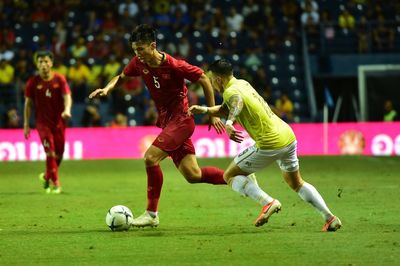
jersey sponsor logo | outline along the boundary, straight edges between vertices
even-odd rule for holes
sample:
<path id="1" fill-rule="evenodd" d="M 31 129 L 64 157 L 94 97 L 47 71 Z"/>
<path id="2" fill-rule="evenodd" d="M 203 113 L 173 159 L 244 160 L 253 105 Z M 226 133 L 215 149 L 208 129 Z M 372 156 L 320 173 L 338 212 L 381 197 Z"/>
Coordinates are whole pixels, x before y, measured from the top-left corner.
<path id="1" fill-rule="evenodd" d="M 60 87 L 59 83 L 55 83 L 52 85 L 52 89 L 53 87 L 55 89 Z"/>
<path id="2" fill-rule="evenodd" d="M 160 137 L 159 137 L 156 139 L 160 142 L 164 142 L 164 138 Z"/>
<path id="3" fill-rule="evenodd" d="M 42 90 L 43 86 L 42 84 L 38 84 L 36 87 L 36 89 L 40 90 L 41 88 Z"/>
<path id="4" fill-rule="evenodd" d="M 143 73 L 146 74 L 150 73 L 149 72 L 149 70 L 145 69 L 143 69 Z"/>

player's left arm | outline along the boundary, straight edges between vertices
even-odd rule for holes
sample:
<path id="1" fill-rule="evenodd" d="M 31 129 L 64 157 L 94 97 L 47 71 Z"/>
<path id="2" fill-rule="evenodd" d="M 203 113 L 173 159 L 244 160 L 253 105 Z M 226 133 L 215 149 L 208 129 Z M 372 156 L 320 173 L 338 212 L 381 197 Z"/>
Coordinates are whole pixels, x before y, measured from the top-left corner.
<path id="1" fill-rule="evenodd" d="M 236 119 L 236 118 L 241 112 L 243 108 L 243 101 L 242 97 L 238 94 L 235 94 L 230 97 L 228 101 L 228 105 L 230 106 L 228 115 L 227 120 L 225 124 L 225 128 L 227 133 L 232 140 L 239 143 L 243 141 L 243 137 L 240 131 L 237 131 L 233 126 L 233 124 Z"/>
<path id="2" fill-rule="evenodd" d="M 71 94 L 68 93 L 63 95 L 64 103 L 64 110 L 61 115 L 63 119 L 67 119 L 71 118 L 71 113 L 72 101 Z"/>
<path id="3" fill-rule="evenodd" d="M 206 100 L 207 104 L 211 108 L 215 106 L 215 102 L 214 95 L 211 83 L 208 77 L 203 73 L 202 74 L 197 82 L 202 86 Z M 220 134 L 225 131 L 224 130 L 224 126 L 222 122 L 218 117 L 212 116 L 210 118 L 210 123 L 209 130 L 212 125 L 217 132 L 219 134 Z"/>

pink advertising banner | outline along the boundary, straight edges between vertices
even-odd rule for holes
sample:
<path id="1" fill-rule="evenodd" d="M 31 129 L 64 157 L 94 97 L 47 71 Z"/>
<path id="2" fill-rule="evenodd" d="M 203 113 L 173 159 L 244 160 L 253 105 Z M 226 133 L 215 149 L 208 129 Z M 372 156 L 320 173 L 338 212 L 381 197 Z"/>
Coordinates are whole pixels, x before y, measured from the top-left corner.
<path id="1" fill-rule="evenodd" d="M 338 123 L 325 125 L 321 124 L 295 124 L 291 125 L 297 137 L 299 155 L 338 155 L 355 154 L 385 156 L 400 155 L 400 123 Z M 128 128 L 68 128 L 67 132 L 64 158 L 68 160 L 95 159 L 141 158 L 146 150 L 161 130 L 155 127 L 130 127 Z M 37 133 L 34 129 L 29 140 L 23 139 L 23 130 L 17 129 L 11 130 L 0 129 L 0 161 L 26 161 L 45 160 L 45 155 Z M 226 134 L 219 135 L 214 131 L 208 131 L 206 126 L 197 126 L 192 139 L 196 149 L 197 157 L 232 157 L 242 150 L 254 143 L 252 139 L 247 136 L 243 142 L 239 144 L 229 140 Z"/>

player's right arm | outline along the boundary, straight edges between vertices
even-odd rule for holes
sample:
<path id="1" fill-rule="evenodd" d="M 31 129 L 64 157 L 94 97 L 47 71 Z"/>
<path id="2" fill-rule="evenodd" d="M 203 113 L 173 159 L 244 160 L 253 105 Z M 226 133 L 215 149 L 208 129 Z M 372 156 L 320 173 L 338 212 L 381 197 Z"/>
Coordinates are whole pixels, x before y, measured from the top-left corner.
<path id="1" fill-rule="evenodd" d="M 90 94 L 89 97 L 91 99 L 97 96 L 107 96 L 112 90 L 120 85 L 126 79 L 126 75 L 122 72 L 122 73 L 112 78 L 107 85 L 103 88 L 101 88 L 97 89 Z"/>
<path id="2" fill-rule="evenodd" d="M 189 109 L 189 114 L 207 114 L 211 116 L 222 117 L 226 117 L 227 113 L 227 110 L 225 105 L 218 105 L 210 107 L 196 105 L 192 105 Z"/>
<path id="3" fill-rule="evenodd" d="M 24 114 L 24 135 L 25 139 L 28 139 L 30 136 L 30 130 L 29 123 L 31 114 L 32 106 L 32 99 L 29 97 L 25 97 Z"/>

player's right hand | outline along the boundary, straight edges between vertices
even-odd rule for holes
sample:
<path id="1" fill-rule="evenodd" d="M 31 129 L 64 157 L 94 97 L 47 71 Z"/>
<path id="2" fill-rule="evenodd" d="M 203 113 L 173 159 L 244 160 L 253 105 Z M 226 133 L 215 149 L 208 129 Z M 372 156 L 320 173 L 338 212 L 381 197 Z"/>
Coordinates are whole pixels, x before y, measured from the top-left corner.
<path id="1" fill-rule="evenodd" d="M 207 108 L 202 106 L 196 105 L 192 105 L 189 109 L 188 111 L 189 115 L 196 114 L 203 114 L 207 112 Z"/>
<path id="2" fill-rule="evenodd" d="M 102 89 L 97 89 L 91 93 L 90 92 L 89 98 L 91 99 L 98 96 L 107 96 L 108 92 L 108 90 L 104 88 Z"/>
<path id="3" fill-rule="evenodd" d="M 29 139 L 30 135 L 30 130 L 29 126 L 24 126 L 24 135 L 25 139 Z"/>

